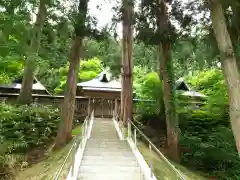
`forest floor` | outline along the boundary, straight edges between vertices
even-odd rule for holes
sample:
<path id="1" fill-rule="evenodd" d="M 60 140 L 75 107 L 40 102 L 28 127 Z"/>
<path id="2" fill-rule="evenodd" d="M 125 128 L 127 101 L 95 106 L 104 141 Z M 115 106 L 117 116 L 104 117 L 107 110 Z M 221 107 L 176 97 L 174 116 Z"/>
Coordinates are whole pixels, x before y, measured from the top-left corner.
<path id="1" fill-rule="evenodd" d="M 56 175 L 56 173 L 60 167 L 64 160 L 64 159 L 66 156 L 73 143 L 73 141 L 71 141 L 63 148 L 52 152 L 48 154 L 48 157 L 42 161 L 38 163 L 34 164 L 28 168 L 24 169 L 26 170 L 21 171 L 17 174 L 13 180 L 53 180 Z M 66 177 L 68 173 L 70 165 L 71 165 L 71 160 L 69 159 L 65 165 L 63 169 L 62 176 Z"/>
<path id="2" fill-rule="evenodd" d="M 45 159 L 35 164 L 34 164 L 20 172 L 16 174 L 16 176 L 11 180 L 50 180 L 54 179 L 58 170 L 62 164 L 71 147 L 73 144 L 74 140 L 72 140 L 64 147 L 60 149 L 52 151 L 50 149 L 50 151 L 45 158 Z M 69 169 L 70 168 L 73 156 L 72 157 L 70 153 L 68 160 L 63 169 L 61 176 L 62 179 L 68 175 Z M 80 126 L 72 130 L 73 137 L 74 136 L 79 135 L 81 131 L 81 127 Z"/>

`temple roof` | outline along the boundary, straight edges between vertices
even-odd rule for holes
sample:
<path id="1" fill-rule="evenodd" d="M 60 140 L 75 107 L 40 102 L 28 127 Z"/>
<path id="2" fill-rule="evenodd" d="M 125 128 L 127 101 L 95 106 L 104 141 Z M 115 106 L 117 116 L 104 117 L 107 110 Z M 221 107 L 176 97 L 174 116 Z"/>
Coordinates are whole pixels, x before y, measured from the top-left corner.
<path id="1" fill-rule="evenodd" d="M 191 89 L 191 87 L 185 82 L 183 78 L 179 78 L 176 82 L 176 90 L 177 90 L 181 91 L 181 95 L 185 96 L 194 97 L 206 97 L 206 95 L 202 94 Z"/>
<path id="2" fill-rule="evenodd" d="M 14 81 L 12 82 L 14 83 L 8 84 L 2 84 L 1 83 L 0 88 L 6 88 L 17 89 L 21 89 L 22 82 L 22 78 L 23 77 L 19 78 Z M 46 88 L 34 77 L 34 79 L 32 89 L 35 90 L 45 90 L 46 92 Z"/>
<path id="3" fill-rule="evenodd" d="M 121 85 L 120 81 L 115 79 L 111 79 L 111 74 L 106 72 L 101 72 L 97 77 L 91 80 L 84 82 L 78 83 L 77 86 L 82 87 L 83 90 L 102 91 L 121 91 Z"/>
<path id="4" fill-rule="evenodd" d="M 120 80 L 112 79 L 111 78 L 111 74 L 106 72 L 101 72 L 97 77 L 91 80 L 84 82 L 79 83 L 76 85 L 80 87 L 84 90 L 99 91 L 113 91 L 120 92 L 121 90 L 121 84 Z M 202 94 L 192 90 L 188 84 L 186 83 L 185 82 L 183 78 L 179 78 L 176 82 L 176 89 L 180 91 L 181 91 L 181 95 L 185 96 L 200 97 L 206 97 L 206 96 Z"/>
<path id="5" fill-rule="evenodd" d="M 191 89 L 187 83 L 185 82 L 183 78 L 179 78 L 176 82 L 176 90 L 190 91 Z"/>

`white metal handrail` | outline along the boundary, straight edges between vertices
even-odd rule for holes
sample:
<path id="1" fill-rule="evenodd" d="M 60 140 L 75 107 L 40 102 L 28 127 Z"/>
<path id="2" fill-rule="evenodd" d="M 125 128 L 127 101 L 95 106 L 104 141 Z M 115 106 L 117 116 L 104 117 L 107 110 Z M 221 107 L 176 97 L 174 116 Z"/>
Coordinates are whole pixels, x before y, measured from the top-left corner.
<path id="1" fill-rule="evenodd" d="M 177 169 L 176 168 L 160 151 L 150 140 L 134 123 L 134 122 L 129 119 L 128 122 L 128 127 L 127 125 L 128 131 L 128 138 L 131 138 L 132 136 L 132 127 L 133 129 L 133 140 L 136 148 L 137 146 L 137 133 L 144 138 L 145 141 L 147 141 L 150 153 L 153 151 L 151 150 L 155 150 L 155 151 L 168 165 L 177 175 L 181 180 L 186 180 L 185 176 Z M 149 167 L 151 172 L 151 176 L 153 173 L 153 169 L 152 171 L 153 165 L 151 161 L 149 165 Z"/>
<path id="2" fill-rule="evenodd" d="M 150 140 L 134 123 L 134 122 L 129 119 L 127 123 L 127 137 L 124 137 L 129 139 L 132 138 L 133 138 L 133 143 L 134 143 L 135 148 L 137 148 L 137 136 L 138 134 L 143 137 L 143 138 L 148 144 L 149 150 L 151 154 L 153 150 L 167 163 L 167 164 L 176 174 L 181 180 L 186 180 L 185 176 L 166 158 L 160 151 Z M 125 132 L 126 128 L 124 127 L 124 123 L 120 120 L 118 114 L 114 113 L 113 113 L 116 120 L 117 120 L 118 124 L 118 126 L 123 135 L 125 135 Z M 153 172 L 153 165 L 151 161 L 149 165 L 149 166 L 151 177 L 151 179 L 154 179 Z M 133 131 L 133 137 L 132 136 L 132 129 Z M 139 123 L 137 124 L 141 125 L 143 124 Z"/>
<path id="3" fill-rule="evenodd" d="M 55 180 L 59 180 L 60 177 L 64 167 L 67 161 L 70 156 L 70 155 L 75 147 L 76 147 L 77 138 L 75 137 L 73 144 L 67 154 L 63 162 L 58 170 L 54 179 Z"/>
<path id="4" fill-rule="evenodd" d="M 67 161 L 70 156 L 71 152 L 73 154 L 72 163 L 71 161 L 72 167 L 71 165 L 70 170 L 68 176 L 70 179 L 74 179 L 74 175 L 76 174 L 77 168 L 75 168 L 75 157 L 77 153 L 79 150 L 83 150 L 87 140 L 89 138 L 91 129 L 91 120 L 93 120 L 94 115 L 94 111 L 92 111 L 90 116 L 88 115 L 85 119 L 81 127 L 81 135 L 76 136 L 74 142 L 69 151 L 67 155 L 64 160 L 64 161 L 58 170 L 54 179 L 55 180 L 61 180 L 60 177 L 63 172 L 64 166 L 65 166 Z"/>

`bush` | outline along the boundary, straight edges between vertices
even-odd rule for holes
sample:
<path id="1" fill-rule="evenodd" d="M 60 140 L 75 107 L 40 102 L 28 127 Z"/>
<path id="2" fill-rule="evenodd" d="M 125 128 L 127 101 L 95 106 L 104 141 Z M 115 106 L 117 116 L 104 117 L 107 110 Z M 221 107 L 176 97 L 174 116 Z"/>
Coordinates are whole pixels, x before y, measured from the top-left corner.
<path id="1" fill-rule="evenodd" d="M 214 68 L 209 70 L 198 73 L 196 76 L 187 78 L 189 83 L 191 84 L 193 88 L 199 91 L 208 96 L 207 105 L 208 112 L 209 110 L 213 114 L 218 114 L 224 117 L 225 118 L 227 114 L 228 108 L 228 103 L 227 86 L 226 86 L 223 74 L 221 70 L 216 68 Z"/>
<path id="2" fill-rule="evenodd" d="M 1 142 L 0 151 L 0 172 L 9 168 L 9 161 L 1 161 L 11 156 L 16 162 L 20 159 L 14 157 L 18 157 L 34 148 L 39 147 L 49 142 L 51 142 L 56 135 L 58 126 L 60 119 L 59 114 L 59 110 L 55 109 L 50 106 L 46 106 L 38 105 L 34 104 L 30 106 L 19 106 L 9 105 L 2 103 L 0 105 L 0 115 L 1 113 L 0 122 L 0 144 Z"/>
<path id="3" fill-rule="evenodd" d="M 147 73 L 145 76 L 141 77 L 141 81 L 135 81 L 136 93 L 137 97 L 143 100 L 147 100 L 145 101 L 141 101 L 136 104 L 138 114 L 139 113 L 144 113 L 143 115 L 147 114 L 150 115 L 155 115 L 164 114 L 164 108 L 163 97 L 162 84 L 157 73 L 155 72 L 149 72 L 151 73 Z"/>
<path id="4" fill-rule="evenodd" d="M 11 55 L 4 57 L 5 58 L 0 57 L 0 62 L 1 60 L 0 67 L 0 83 L 3 84 L 7 84 L 12 82 L 10 81 L 17 80 L 15 79 L 22 75 L 23 64 L 23 60 L 18 56 Z"/>
<path id="5" fill-rule="evenodd" d="M 240 167 L 240 164 L 237 153 L 234 138 L 231 129 L 228 127 L 229 125 L 228 119 L 223 119 L 217 114 L 212 114 L 211 112 L 202 110 L 183 110 L 179 112 L 179 117 L 181 133 L 180 144 L 183 148 L 182 157 L 182 162 L 186 165 L 197 170 L 200 170 L 222 179 L 240 177 L 240 172 L 237 171 Z"/>

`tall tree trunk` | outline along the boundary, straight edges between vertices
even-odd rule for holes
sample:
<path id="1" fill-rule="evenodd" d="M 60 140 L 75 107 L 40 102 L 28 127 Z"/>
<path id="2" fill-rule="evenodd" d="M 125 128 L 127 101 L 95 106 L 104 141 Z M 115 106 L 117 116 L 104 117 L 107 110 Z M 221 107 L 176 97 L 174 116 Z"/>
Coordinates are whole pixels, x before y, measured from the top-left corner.
<path id="1" fill-rule="evenodd" d="M 126 61 L 125 63 L 126 59 L 127 50 L 126 43 L 126 38 L 125 34 L 126 30 L 124 26 L 123 25 L 123 30 L 122 47 L 122 57 L 121 74 L 121 101 L 120 116 L 120 120 L 122 121 L 124 116 L 124 112 L 125 108 L 124 109 L 125 103 L 125 96 L 124 98 L 125 92 L 125 85 L 126 87 L 125 82 L 126 82 L 125 77 L 126 72 L 125 71 L 126 68 L 125 67 Z"/>
<path id="2" fill-rule="evenodd" d="M 222 68 L 227 86 L 228 87 L 229 107 L 229 111 L 232 130 L 235 138 L 237 149 L 240 156 L 240 85 L 238 68 L 237 66 L 236 59 L 233 47 L 228 30 L 227 31 L 226 21 L 225 19 L 223 10 L 219 0 L 210 0 L 210 5 L 212 22 L 215 35 L 218 45 L 219 50 L 220 52 Z"/>
<path id="3" fill-rule="evenodd" d="M 123 121 L 126 126 L 128 119 L 132 119 L 133 99 L 132 86 L 133 81 L 132 76 L 133 67 L 132 52 L 132 41 L 133 31 L 132 27 L 133 17 L 133 0 L 123 0 L 123 53 L 124 63 L 123 67 L 125 83 L 124 81 L 124 97 L 123 95 L 124 102 Z"/>
<path id="4" fill-rule="evenodd" d="M 179 129 L 178 118 L 176 110 L 176 105 L 175 88 L 175 82 L 173 73 L 172 62 L 171 49 L 168 38 L 169 24 L 170 23 L 168 18 L 167 9 L 166 5 L 164 1 L 159 1 L 159 13 L 157 18 L 158 20 L 158 26 L 159 34 L 160 34 L 162 38 L 161 37 L 160 47 L 162 56 L 160 58 L 160 76 L 162 77 L 163 83 L 163 87 L 164 101 L 166 118 L 167 130 L 167 137 L 168 149 L 170 158 L 171 158 L 176 161 L 180 161 L 179 156 Z"/>
<path id="5" fill-rule="evenodd" d="M 77 81 L 79 70 L 81 51 L 83 45 L 82 42 L 84 37 L 86 33 L 86 29 L 85 24 L 87 12 L 88 0 L 80 0 L 79 3 L 78 11 L 77 23 L 75 26 L 75 31 L 76 35 L 72 48 L 70 60 L 70 64 L 67 79 L 64 97 L 64 101 L 62 109 L 62 121 L 61 121 L 58 133 L 56 140 L 56 147 L 58 147 L 66 143 L 67 142 L 72 139 L 72 127 L 75 108 L 76 89 L 77 85 Z"/>
<path id="6" fill-rule="evenodd" d="M 229 32 L 234 49 L 236 53 L 236 60 L 239 72 L 240 72 L 240 59 L 239 52 L 237 52 L 239 48 L 237 47 L 239 47 L 240 33 L 240 24 L 239 20 L 240 16 L 240 8 L 237 6 L 232 5 L 231 7 L 232 9 L 232 14 L 233 12 L 231 19 L 229 20 L 228 21 Z"/>
<path id="7" fill-rule="evenodd" d="M 46 5 L 48 2 L 48 0 L 41 0 L 40 3 L 36 21 L 33 28 L 33 33 L 29 49 L 26 60 L 25 65 L 21 88 L 20 93 L 17 100 L 19 104 L 30 104 L 32 101 L 32 86 L 33 84 L 36 59 L 37 58 L 40 45 L 41 34 L 43 25 L 46 17 Z"/>

